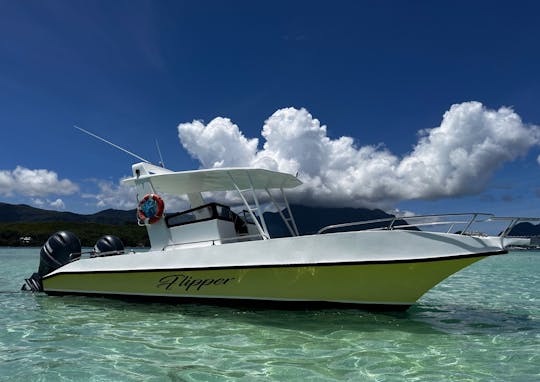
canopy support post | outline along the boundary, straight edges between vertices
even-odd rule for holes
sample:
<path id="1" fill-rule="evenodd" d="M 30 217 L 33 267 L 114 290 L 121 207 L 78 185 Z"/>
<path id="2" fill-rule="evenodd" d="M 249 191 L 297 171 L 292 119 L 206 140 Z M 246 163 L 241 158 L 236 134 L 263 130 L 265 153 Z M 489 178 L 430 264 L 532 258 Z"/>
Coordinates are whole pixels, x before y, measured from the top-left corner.
<path id="1" fill-rule="evenodd" d="M 285 202 L 287 211 L 289 216 L 289 218 L 286 217 L 281 210 L 280 206 L 277 203 L 268 188 L 265 189 L 272 203 L 278 212 L 284 223 L 292 236 L 299 236 L 298 231 L 295 224 L 294 225 L 294 220 L 291 213 L 289 208 L 288 203 Z M 284 195 L 283 193 L 283 189 L 281 189 L 282 195 Z M 288 224 L 290 220 L 291 224 Z"/>
<path id="2" fill-rule="evenodd" d="M 251 189 L 256 207 L 257 212 L 258 212 L 263 229 L 266 234 L 267 237 L 270 238 L 266 224 L 263 214 L 263 212 L 260 207 L 259 203 L 254 187 L 252 179 L 248 171 L 247 174 Z"/>
<path id="3" fill-rule="evenodd" d="M 243 191 L 247 191 L 239 188 L 231 174 L 227 172 L 235 189 L 237 190 L 244 204 L 263 240 L 268 240 L 269 236 L 264 219 L 261 215 L 261 221 L 263 225 L 262 227 L 253 211 L 256 210 L 260 211 L 258 201 L 256 197 L 251 179 L 248 174 L 248 178 L 251 186 L 251 190 L 254 196 L 254 199 L 256 203 L 256 209 L 251 208 L 249 203 L 243 195 Z"/>
<path id="4" fill-rule="evenodd" d="M 300 236 L 294 217 L 291 210 L 290 205 L 287 198 L 283 188 L 284 187 L 280 187 L 281 194 L 284 202 L 294 230 L 295 231 L 297 236 Z"/>

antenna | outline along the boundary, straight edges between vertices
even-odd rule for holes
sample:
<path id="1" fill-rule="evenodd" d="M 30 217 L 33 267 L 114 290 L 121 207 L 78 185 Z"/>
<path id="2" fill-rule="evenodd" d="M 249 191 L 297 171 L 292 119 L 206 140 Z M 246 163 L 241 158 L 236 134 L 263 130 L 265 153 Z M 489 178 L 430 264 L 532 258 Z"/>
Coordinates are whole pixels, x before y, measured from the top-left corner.
<path id="1" fill-rule="evenodd" d="M 165 165 L 163 159 L 162 154 L 160 150 L 159 144 L 157 139 L 155 139 L 156 146 L 159 154 L 160 159 L 160 163 L 161 167 L 165 168 Z"/>
<path id="2" fill-rule="evenodd" d="M 89 135 L 106 143 L 142 161 L 151 164 L 149 161 L 113 143 L 97 135 L 77 126 L 78 125 L 74 125 L 75 128 Z"/>

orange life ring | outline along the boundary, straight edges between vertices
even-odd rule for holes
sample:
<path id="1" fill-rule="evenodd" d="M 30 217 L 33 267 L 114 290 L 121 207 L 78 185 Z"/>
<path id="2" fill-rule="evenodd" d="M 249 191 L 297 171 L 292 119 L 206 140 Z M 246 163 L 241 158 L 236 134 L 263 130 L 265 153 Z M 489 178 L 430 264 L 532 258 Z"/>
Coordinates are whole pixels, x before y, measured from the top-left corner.
<path id="1" fill-rule="evenodd" d="M 155 194 L 147 194 L 140 201 L 137 208 L 137 216 L 139 220 L 145 224 L 153 224 L 160 220 L 163 216 L 164 208 L 164 201 L 159 195 Z"/>

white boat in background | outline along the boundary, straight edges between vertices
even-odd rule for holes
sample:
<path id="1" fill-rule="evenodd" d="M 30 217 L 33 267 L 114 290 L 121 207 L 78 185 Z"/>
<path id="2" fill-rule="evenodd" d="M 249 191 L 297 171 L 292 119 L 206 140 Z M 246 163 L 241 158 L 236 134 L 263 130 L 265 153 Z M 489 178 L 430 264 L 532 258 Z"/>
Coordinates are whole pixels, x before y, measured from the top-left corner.
<path id="1" fill-rule="evenodd" d="M 79 240 L 68 232 L 60 232 L 52 236 L 42 249 L 40 270 L 27 280 L 27 287 L 52 295 L 75 294 L 126 297 L 130 296 L 213 301 L 263 301 L 297 303 L 331 303 L 364 304 L 372 306 L 406 308 L 413 304 L 425 293 L 450 275 L 488 256 L 505 254 L 510 239 L 505 236 L 520 219 L 509 219 L 509 228 L 498 237 L 471 233 L 472 227 L 480 222 L 494 222 L 502 220 L 491 215 L 473 213 L 415 217 L 383 219 L 329 226 L 312 235 L 300 235 L 284 191 L 302 184 L 294 175 L 255 168 L 231 168 L 175 172 L 146 163 L 132 165 L 133 177 L 124 181 L 135 186 L 140 197 L 138 212 L 139 224 L 146 226 L 151 244 L 149 252 L 127 253 L 117 238 L 105 236 L 90 253 L 81 253 Z M 274 204 L 291 236 L 272 238 L 261 209 L 263 204 Z M 160 194 L 165 194 L 186 195 L 192 208 L 178 213 L 166 213 Z M 240 209 L 205 200 L 206 194 L 217 191 L 236 191 L 242 204 Z M 448 227 L 446 231 L 427 230 L 443 226 Z"/>

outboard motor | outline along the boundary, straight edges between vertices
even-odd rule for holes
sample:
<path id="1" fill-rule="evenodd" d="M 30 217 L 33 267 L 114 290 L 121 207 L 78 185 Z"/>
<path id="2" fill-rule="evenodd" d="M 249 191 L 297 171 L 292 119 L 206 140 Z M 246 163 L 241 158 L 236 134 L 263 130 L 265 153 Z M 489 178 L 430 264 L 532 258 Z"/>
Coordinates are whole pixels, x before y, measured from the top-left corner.
<path id="1" fill-rule="evenodd" d="M 124 245 L 120 238 L 116 236 L 112 235 L 105 235 L 100 238 L 96 243 L 93 249 L 93 256 L 104 256 L 104 255 L 108 256 L 122 254 L 124 253 Z"/>
<path id="2" fill-rule="evenodd" d="M 66 231 L 59 231 L 49 237 L 41 249 L 40 254 L 40 262 L 38 272 L 33 274 L 30 278 L 25 280 L 26 284 L 20 289 L 25 290 L 30 290 L 34 292 L 43 290 L 42 281 L 41 283 L 42 277 L 48 274 L 62 266 L 70 262 L 72 253 L 81 253 L 81 244 L 79 239 L 74 233 Z"/>

